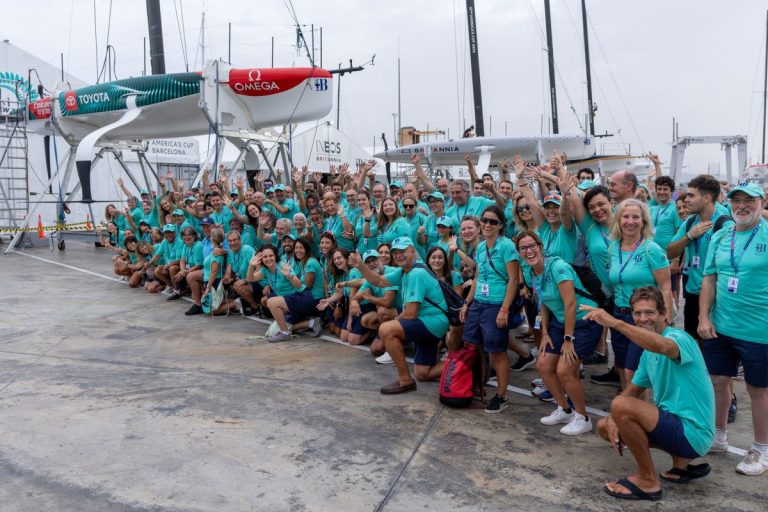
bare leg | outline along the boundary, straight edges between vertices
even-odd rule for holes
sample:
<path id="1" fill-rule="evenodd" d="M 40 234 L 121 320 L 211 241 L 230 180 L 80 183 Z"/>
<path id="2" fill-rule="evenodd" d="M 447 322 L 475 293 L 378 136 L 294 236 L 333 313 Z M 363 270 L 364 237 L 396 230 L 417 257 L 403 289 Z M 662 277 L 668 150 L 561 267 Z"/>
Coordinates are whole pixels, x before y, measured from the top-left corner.
<path id="1" fill-rule="evenodd" d="M 416 379 L 421 382 L 424 382 L 437 380 L 441 377 L 443 365 L 443 361 L 439 361 L 435 366 L 414 365 L 414 375 Z"/>
<path id="2" fill-rule="evenodd" d="M 201 269 L 187 274 L 187 282 L 191 290 L 192 299 L 194 303 L 199 306 L 201 305 L 202 289 L 202 273 Z"/>
<path id="3" fill-rule="evenodd" d="M 283 297 L 270 297 L 267 302 L 267 306 L 282 332 L 287 332 L 289 331 L 287 323 L 285 319 L 285 313 L 289 310 Z"/>
<path id="4" fill-rule="evenodd" d="M 502 352 L 489 352 L 490 362 L 496 372 L 497 384 L 498 384 L 497 393 L 500 397 L 505 397 L 509 380 L 510 365 L 509 361 L 509 357 L 506 351 Z"/>
<path id="5" fill-rule="evenodd" d="M 586 408 L 584 391 L 579 376 L 579 366 L 578 362 L 570 366 L 563 357 L 560 357 L 557 367 L 557 376 L 572 402 L 577 413 L 586 416 Z"/>
<path id="6" fill-rule="evenodd" d="M 558 367 L 558 363 L 561 357 L 555 354 L 545 352 L 540 354 L 536 362 L 536 367 L 548 389 L 552 394 L 558 406 L 568 410 L 568 406 L 563 387 L 558 377 L 557 371 Z"/>
<path id="7" fill-rule="evenodd" d="M 239 280 L 234 283 L 234 288 L 235 292 L 253 308 L 257 308 L 259 305 L 256 300 L 253 294 L 253 290 L 251 285 L 248 281 L 244 280 Z"/>
<path id="8" fill-rule="evenodd" d="M 407 385 L 413 381 L 410 374 L 405 357 L 403 343 L 405 339 L 405 333 L 399 321 L 393 320 L 382 324 L 380 331 L 380 335 L 384 343 L 386 350 L 392 358 L 397 371 L 397 380 L 402 385 Z"/>
<path id="9" fill-rule="evenodd" d="M 768 388 L 759 388 L 747 384 L 747 390 L 751 400 L 752 412 L 752 417 L 755 443 L 768 444 Z"/>

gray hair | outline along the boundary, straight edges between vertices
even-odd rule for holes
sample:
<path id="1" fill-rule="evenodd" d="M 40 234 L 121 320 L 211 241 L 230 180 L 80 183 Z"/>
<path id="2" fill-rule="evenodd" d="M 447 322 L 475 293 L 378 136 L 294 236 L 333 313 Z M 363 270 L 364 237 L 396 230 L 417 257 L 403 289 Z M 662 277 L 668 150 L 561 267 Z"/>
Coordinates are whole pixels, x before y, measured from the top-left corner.
<path id="1" fill-rule="evenodd" d="M 291 220 L 286 218 L 281 218 L 276 221 L 276 225 L 285 225 L 287 232 L 291 230 L 293 225 Z"/>
<path id="2" fill-rule="evenodd" d="M 458 185 L 461 186 L 461 187 L 463 191 L 468 193 L 470 190 L 470 186 L 468 182 L 463 180 L 455 180 L 451 182 L 450 186 Z"/>

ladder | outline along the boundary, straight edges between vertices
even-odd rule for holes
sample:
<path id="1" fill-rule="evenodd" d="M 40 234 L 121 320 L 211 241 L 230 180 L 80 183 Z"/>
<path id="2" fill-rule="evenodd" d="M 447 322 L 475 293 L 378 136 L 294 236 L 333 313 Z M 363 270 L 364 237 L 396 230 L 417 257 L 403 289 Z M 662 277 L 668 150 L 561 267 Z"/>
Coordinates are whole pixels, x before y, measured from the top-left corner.
<path id="1" fill-rule="evenodd" d="M 27 213 L 29 205 L 28 166 L 28 141 L 25 126 L 25 117 L 23 113 L 19 116 L 14 114 L 19 112 L 17 108 L 24 105 L 9 103 L 5 101 L 0 109 L 0 228 L 18 228 L 23 221 Z"/>

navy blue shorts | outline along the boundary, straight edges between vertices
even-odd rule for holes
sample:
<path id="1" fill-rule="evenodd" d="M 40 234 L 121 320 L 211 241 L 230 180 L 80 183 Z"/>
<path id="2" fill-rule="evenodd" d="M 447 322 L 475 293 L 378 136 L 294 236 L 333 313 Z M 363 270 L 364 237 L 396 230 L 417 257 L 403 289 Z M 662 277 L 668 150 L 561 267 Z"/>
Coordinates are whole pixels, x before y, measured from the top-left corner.
<path id="1" fill-rule="evenodd" d="M 509 344 L 509 331 L 514 319 L 514 314 L 510 313 L 508 317 L 508 326 L 504 328 L 498 328 L 496 324 L 496 319 L 502 304 L 491 304 L 480 302 L 475 299 L 470 306 L 467 313 L 463 332 L 464 340 L 468 343 L 475 345 L 482 345 L 485 352 L 492 353 L 506 352 Z"/>
<path id="2" fill-rule="evenodd" d="M 307 319 L 319 316 L 320 312 L 316 309 L 320 299 L 315 299 L 312 295 L 310 289 L 305 290 L 284 296 L 283 297 L 288 307 L 288 312 L 286 315 L 286 320 L 288 323 L 295 324 Z"/>
<path id="3" fill-rule="evenodd" d="M 376 312 L 376 305 L 369 303 L 359 305 L 362 313 L 358 316 L 352 315 L 348 315 L 346 320 L 344 322 L 344 330 L 348 324 L 348 320 L 351 316 L 352 321 L 349 330 L 350 333 L 358 335 L 363 335 L 369 330 L 362 325 L 361 320 L 364 315 L 371 312 Z"/>
<path id="4" fill-rule="evenodd" d="M 412 320 L 400 319 L 398 320 L 405 333 L 405 341 L 414 343 L 414 365 L 435 366 L 438 361 L 438 345 L 441 340 L 432 334 L 421 320 L 415 319 Z"/>
<path id="5" fill-rule="evenodd" d="M 695 459 L 705 455 L 697 453 L 690 444 L 685 435 L 682 423 L 677 416 L 662 409 L 659 409 L 659 418 L 657 423 L 653 430 L 647 434 L 648 439 L 650 444 L 674 456 L 689 459 Z"/>
<path id="6" fill-rule="evenodd" d="M 757 343 L 733 338 L 717 332 L 718 338 L 701 341 L 701 349 L 709 374 L 733 377 L 737 376 L 739 362 L 743 365 L 745 382 L 753 387 L 768 388 L 768 344 Z"/>
<path id="7" fill-rule="evenodd" d="M 576 320 L 574 332 L 575 340 L 575 347 L 576 353 L 581 360 L 592 354 L 600 339 L 602 334 L 602 326 L 590 320 Z M 545 352 L 560 355 L 564 341 L 564 325 L 555 318 L 550 315 L 548 327 L 548 333 L 555 348 L 547 346 Z"/>
<path id="8" fill-rule="evenodd" d="M 611 343 L 614 353 L 614 361 L 617 368 L 635 371 L 639 365 L 640 358 L 644 350 L 616 330 L 610 328 L 611 339 Z M 614 308 L 612 316 L 634 326 L 634 322 L 631 313 L 623 313 L 619 312 L 618 308 Z"/>

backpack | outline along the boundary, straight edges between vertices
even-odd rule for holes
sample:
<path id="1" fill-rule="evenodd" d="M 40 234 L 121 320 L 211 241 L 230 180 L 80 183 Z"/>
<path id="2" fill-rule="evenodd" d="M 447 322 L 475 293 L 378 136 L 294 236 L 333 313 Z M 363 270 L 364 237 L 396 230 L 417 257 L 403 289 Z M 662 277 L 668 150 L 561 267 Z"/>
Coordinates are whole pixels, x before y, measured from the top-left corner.
<path id="1" fill-rule="evenodd" d="M 614 306 L 613 297 L 610 292 L 604 286 L 593 270 L 587 266 L 583 266 L 571 265 L 581 282 L 587 293 L 574 286 L 575 293 L 596 303 L 598 307 L 608 312 L 612 312 Z"/>
<path id="2" fill-rule="evenodd" d="M 712 229 L 713 229 L 713 234 L 717 232 L 722 228 L 725 223 L 729 221 L 733 221 L 733 218 L 729 215 L 724 214 L 720 216 L 714 221 Z M 694 224 L 696 219 L 699 216 L 690 216 L 686 221 L 686 232 L 690 231 Z"/>
<path id="3" fill-rule="evenodd" d="M 452 285 L 438 278 L 429 267 L 422 263 L 415 263 L 412 268 L 419 268 L 426 269 L 437 281 L 444 298 L 447 306 L 447 310 L 441 307 L 431 300 L 425 297 L 425 301 L 438 309 L 447 316 L 451 326 L 458 326 L 463 324 L 459 317 L 460 311 L 465 304 L 464 298 L 455 291 Z"/>
<path id="4" fill-rule="evenodd" d="M 449 352 L 443 366 L 439 387 L 439 401 L 446 406 L 460 408 L 469 406 L 473 400 L 475 387 L 479 387 L 481 399 L 484 399 L 485 393 L 484 383 L 482 377 L 482 360 L 476 347 L 466 346 L 458 350 Z"/>

